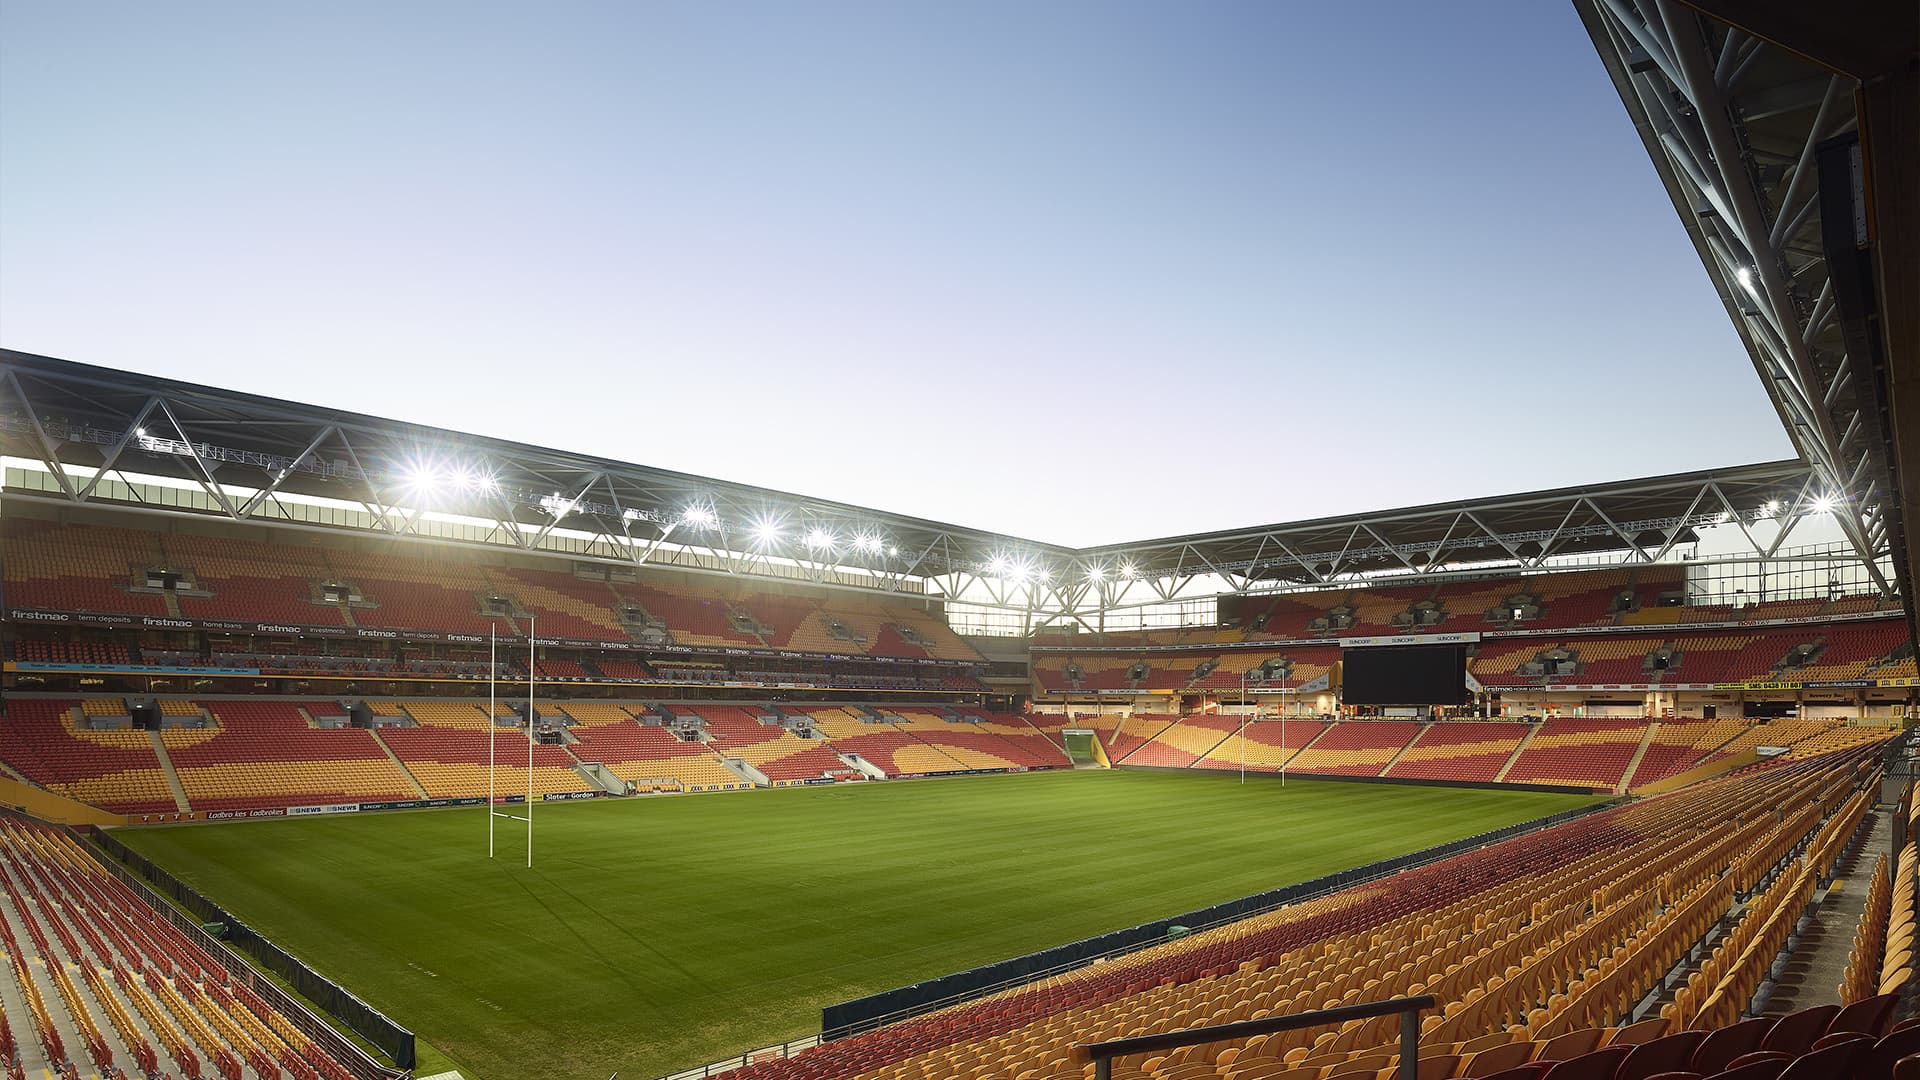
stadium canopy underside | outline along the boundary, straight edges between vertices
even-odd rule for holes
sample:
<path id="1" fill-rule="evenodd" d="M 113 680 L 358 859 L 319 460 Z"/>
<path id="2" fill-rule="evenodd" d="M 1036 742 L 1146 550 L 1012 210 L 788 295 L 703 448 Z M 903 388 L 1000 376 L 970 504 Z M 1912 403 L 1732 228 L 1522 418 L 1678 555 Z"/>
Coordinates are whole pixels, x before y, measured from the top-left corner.
<path id="1" fill-rule="evenodd" d="M 1920 558 L 1911 526 L 1920 507 L 1920 198 L 1920 4 L 1877 0 L 1574 0 L 1577 9 L 1790 437 L 1828 496 L 1847 539 L 1869 564 L 1887 556 L 1904 584 Z"/>
<path id="2" fill-rule="evenodd" d="M 14 352 L 0 352 L 0 451 L 17 464 L 6 472 L 8 498 L 455 543 L 560 558 L 866 589 L 1020 613 L 1022 625 L 1100 621 L 1101 613 L 1238 592 L 1322 586 L 1371 578 L 1616 562 L 1655 562 L 1696 541 L 1699 529 L 1726 525 L 1746 535 L 1745 559 L 1784 558 L 1799 522 L 1824 509 L 1825 488 L 1808 464 L 1786 461 L 1083 549 L 1075 549 L 659 469 Z"/>

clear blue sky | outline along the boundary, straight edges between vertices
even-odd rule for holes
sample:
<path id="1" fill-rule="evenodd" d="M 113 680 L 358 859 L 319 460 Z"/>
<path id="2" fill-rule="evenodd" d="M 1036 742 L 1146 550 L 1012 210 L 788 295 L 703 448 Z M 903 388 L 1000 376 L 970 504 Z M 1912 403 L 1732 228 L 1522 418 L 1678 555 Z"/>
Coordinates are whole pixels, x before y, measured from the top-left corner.
<path id="1" fill-rule="evenodd" d="M 557 446 L 1079 545 L 1791 456 L 1788 443 L 1575 13 L 1567 3 L 1159 3 L 84 3 L 8 0 L 0 7 L 0 345 Z"/>

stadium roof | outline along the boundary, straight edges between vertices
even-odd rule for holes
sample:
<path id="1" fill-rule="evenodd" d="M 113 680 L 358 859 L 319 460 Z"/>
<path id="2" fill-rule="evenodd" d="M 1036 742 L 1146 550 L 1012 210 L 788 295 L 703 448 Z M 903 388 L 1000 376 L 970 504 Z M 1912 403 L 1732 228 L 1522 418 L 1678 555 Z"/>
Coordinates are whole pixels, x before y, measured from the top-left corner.
<path id="1" fill-rule="evenodd" d="M 97 471 L 168 477 L 206 493 L 197 508 L 149 500 L 149 509 L 199 512 L 264 523 L 300 520 L 280 500 L 293 493 L 357 504 L 371 528 L 390 535 L 419 534 L 423 509 L 455 514 L 492 525 L 472 538 L 514 549 L 751 574 L 759 557 L 779 556 L 818 570 L 818 580 L 889 588 L 944 575 L 1029 581 L 1066 607 L 1114 605 L 1132 581 L 1146 581 L 1166 600 L 1186 593 L 1186 583 L 1205 576 L 1239 589 L 1494 561 L 1537 567 L 1567 556 L 1612 552 L 1649 559 L 1690 540 L 1696 527 L 1776 515 L 1796 521 L 1821 498 L 1811 470 L 1802 462 L 1786 461 L 1080 549 L 638 465 L 0 349 L 0 450 L 43 462 L 57 483 L 53 498 L 74 502 L 102 501 Z M 556 527 L 595 538 L 557 547 Z M 141 504 L 138 486 L 123 486 L 116 502 Z M 858 581 L 838 572 L 858 567 Z"/>
<path id="2" fill-rule="evenodd" d="M 1911 433 L 1920 415 L 1920 182 L 1920 7 L 1869 0 L 1575 0 L 1575 5 L 1791 438 L 1834 505 L 1836 518 L 1867 566 L 1889 557 L 1905 585 L 1920 557 L 1911 523 L 1920 509 L 1920 440 Z"/>

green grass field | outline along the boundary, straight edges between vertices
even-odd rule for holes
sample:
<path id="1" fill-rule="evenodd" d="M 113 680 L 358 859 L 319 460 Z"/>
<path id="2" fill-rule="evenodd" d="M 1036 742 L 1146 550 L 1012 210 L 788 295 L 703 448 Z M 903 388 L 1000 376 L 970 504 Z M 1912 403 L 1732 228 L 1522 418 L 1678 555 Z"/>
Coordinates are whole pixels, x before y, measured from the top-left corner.
<path id="1" fill-rule="evenodd" d="M 817 1030 L 821 1006 L 1331 872 L 1588 803 L 1587 797 L 1530 793 L 1255 779 L 1242 787 L 1235 775 L 1100 772 L 1046 773 L 537 807 L 534 871 L 525 870 L 522 827 L 500 822 L 500 860 L 485 859 L 485 816 L 477 809 L 123 830 L 118 835 L 406 1026 L 475 1078 L 655 1076 Z"/>

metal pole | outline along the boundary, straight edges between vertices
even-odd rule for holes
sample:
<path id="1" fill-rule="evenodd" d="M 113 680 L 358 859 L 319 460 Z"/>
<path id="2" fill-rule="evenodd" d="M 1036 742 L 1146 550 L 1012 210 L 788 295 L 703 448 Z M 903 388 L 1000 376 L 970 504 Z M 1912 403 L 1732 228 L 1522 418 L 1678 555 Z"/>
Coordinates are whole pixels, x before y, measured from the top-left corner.
<path id="1" fill-rule="evenodd" d="M 1240 687 L 1241 723 L 1239 729 L 1240 757 L 1240 782 L 1243 786 L 1246 781 L 1246 759 L 1245 730 L 1247 723 L 1245 710 L 1246 700 L 1246 673 L 1243 671 L 1240 677 Z"/>
<path id="2" fill-rule="evenodd" d="M 489 745 L 489 792 L 487 801 L 488 845 L 489 859 L 495 858 L 495 826 L 494 822 L 495 790 L 495 728 L 494 724 L 495 704 L 495 680 L 497 660 L 497 626 L 490 623 L 489 676 L 489 700 L 487 734 Z"/>
<path id="3" fill-rule="evenodd" d="M 535 713 L 534 696 L 535 662 L 535 619 L 530 615 L 528 622 L 529 655 L 527 724 L 528 756 L 526 814 L 527 846 L 527 868 L 531 870 L 533 863 L 533 824 L 532 813 L 534 798 L 534 736 Z"/>
<path id="4" fill-rule="evenodd" d="M 1410 1008 L 1401 1014 L 1401 1035 L 1400 1060 L 1398 1074 L 1399 1080 L 1417 1080 L 1418 1062 L 1418 1044 L 1420 1031 L 1419 1010 L 1415 1008 Z"/>

